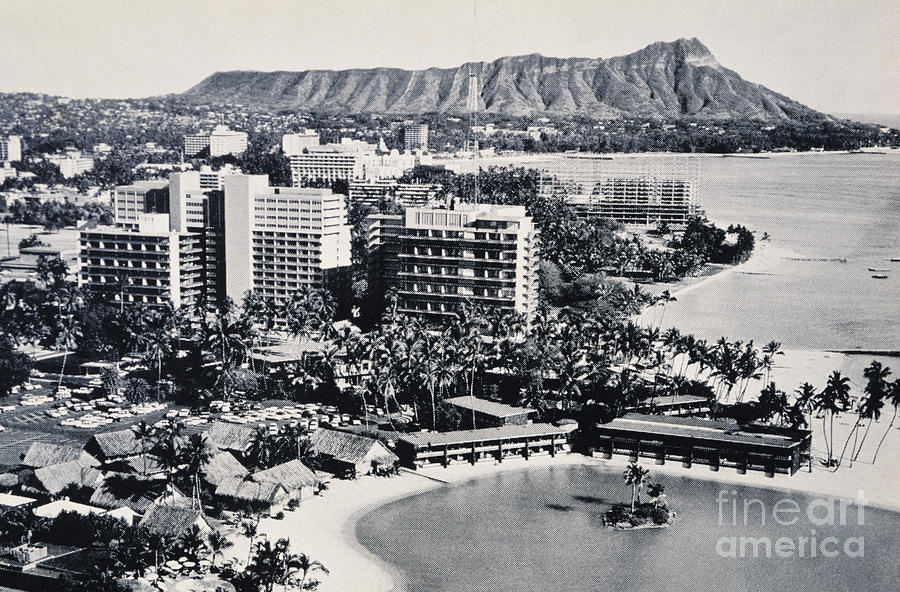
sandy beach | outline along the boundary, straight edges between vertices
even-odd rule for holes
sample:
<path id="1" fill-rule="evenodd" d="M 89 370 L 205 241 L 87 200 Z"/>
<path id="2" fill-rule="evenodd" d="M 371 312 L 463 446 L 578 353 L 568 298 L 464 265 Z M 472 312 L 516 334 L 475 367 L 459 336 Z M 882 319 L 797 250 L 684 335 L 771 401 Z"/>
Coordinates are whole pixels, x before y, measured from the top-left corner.
<path id="1" fill-rule="evenodd" d="M 322 582 L 320 591 L 332 592 L 352 590 L 358 592 L 385 592 L 402 589 L 402 578 L 395 569 L 370 553 L 357 542 L 355 534 L 357 520 L 372 509 L 399 499 L 441 487 L 454 486 L 503 471 L 512 471 L 546 466 L 585 465 L 618 473 L 628 464 L 627 458 L 598 459 L 576 453 L 554 458 L 544 457 L 495 463 L 430 468 L 416 473 L 405 471 L 393 478 L 364 477 L 354 481 L 332 480 L 325 494 L 304 501 L 296 511 L 288 512 L 283 520 L 263 519 L 259 530 L 272 540 L 283 537 L 290 538 L 293 552 L 304 552 L 328 566 L 331 575 L 315 574 Z M 773 478 L 754 472 L 741 475 L 731 468 L 714 472 L 703 466 L 686 469 L 676 462 L 656 466 L 651 459 L 642 459 L 642 464 L 657 476 L 686 477 L 738 485 L 753 486 L 832 498 L 858 499 L 861 494 L 868 505 L 900 512 L 900 501 L 894 494 L 900 486 L 900 477 L 890 471 L 900 450 L 900 421 L 893 426 L 879 453 L 877 466 L 870 461 L 878 441 L 885 432 L 891 413 L 889 409 L 885 416 L 873 426 L 858 462 L 849 467 L 846 458 L 841 468 L 833 473 L 820 462 L 826 455 L 822 435 L 822 420 L 813 419 L 814 435 L 812 473 L 805 467 L 793 476 L 777 475 Z M 856 416 L 844 415 L 835 420 L 835 454 L 839 454 Z M 229 553 L 242 561 L 247 557 L 248 540 L 240 537 Z"/>

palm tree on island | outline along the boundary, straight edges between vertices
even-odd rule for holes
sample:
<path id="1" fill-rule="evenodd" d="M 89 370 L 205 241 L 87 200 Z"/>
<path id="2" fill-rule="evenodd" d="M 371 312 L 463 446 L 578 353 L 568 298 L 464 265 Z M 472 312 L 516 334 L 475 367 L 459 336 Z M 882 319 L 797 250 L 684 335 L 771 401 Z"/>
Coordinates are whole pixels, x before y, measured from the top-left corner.
<path id="1" fill-rule="evenodd" d="M 632 462 L 624 472 L 623 477 L 628 485 L 632 486 L 631 512 L 634 513 L 636 505 L 639 499 L 639 493 L 645 482 L 650 471 L 644 468 L 636 462 Z"/>

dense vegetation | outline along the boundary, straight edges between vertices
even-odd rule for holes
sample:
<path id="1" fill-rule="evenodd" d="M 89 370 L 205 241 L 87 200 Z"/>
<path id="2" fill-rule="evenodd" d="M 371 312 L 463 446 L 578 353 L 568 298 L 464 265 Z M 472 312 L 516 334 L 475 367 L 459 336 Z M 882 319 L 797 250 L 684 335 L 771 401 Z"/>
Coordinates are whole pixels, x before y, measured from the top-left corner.
<path id="1" fill-rule="evenodd" d="M 35 200 L 16 200 L 8 207 L 9 213 L 9 222 L 13 223 L 43 226 L 47 230 L 53 231 L 66 227 L 74 226 L 81 220 L 92 220 L 102 224 L 113 224 L 113 218 L 112 208 L 106 204 L 95 202 L 90 202 L 83 205 L 77 205 L 69 201 L 59 201 L 51 200 L 39 202 Z"/>

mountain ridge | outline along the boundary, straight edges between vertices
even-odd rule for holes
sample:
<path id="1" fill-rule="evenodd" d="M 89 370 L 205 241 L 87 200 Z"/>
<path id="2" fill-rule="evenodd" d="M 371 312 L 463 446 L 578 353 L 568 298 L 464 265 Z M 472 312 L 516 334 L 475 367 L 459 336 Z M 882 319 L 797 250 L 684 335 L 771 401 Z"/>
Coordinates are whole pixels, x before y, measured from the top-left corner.
<path id="1" fill-rule="evenodd" d="M 668 119 L 689 116 L 713 119 L 747 118 L 768 121 L 826 119 L 830 117 L 756 83 L 746 81 L 736 72 L 721 65 L 709 49 L 695 37 L 671 42 L 656 42 L 630 54 L 608 58 L 548 57 L 537 53 L 501 57 L 489 62 L 468 62 L 456 67 L 410 70 L 389 67 L 269 72 L 239 70 L 214 73 L 180 95 L 191 100 L 231 103 L 245 103 L 281 109 L 288 108 L 338 113 L 374 113 L 416 115 L 431 113 L 465 114 L 470 67 L 478 76 L 480 111 L 515 116 L 584 114 L 604 118 L 636 117 Z"/>

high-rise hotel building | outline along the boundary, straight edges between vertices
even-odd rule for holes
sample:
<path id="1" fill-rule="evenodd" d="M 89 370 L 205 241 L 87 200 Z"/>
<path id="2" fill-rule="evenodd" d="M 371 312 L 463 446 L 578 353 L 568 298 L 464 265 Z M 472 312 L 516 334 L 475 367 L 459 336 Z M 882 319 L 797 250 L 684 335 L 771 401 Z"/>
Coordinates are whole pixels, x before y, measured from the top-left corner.
<path id="1" fill-rule="evenodd" d="M 410 208 L 402 215 L 376 215 L 369 218 L 368 245 L 370 260 L 370 290 L 382 300 L 392 290 L 396 291 L 399 312 L 438 320 L 452 314 L 462 302 L 466 301 L 511 312 L 516 311 L 531 317 L 537 304 L 538 288 L 538 231 L 522 206 L 461 204 L 454 209 Z"/>
<path id="2" fill-rule="evenodd" d="M 349 290 L 350 233 L 344 196 L 324 189 L 269 187 L 266 175 L 236 175 L 225 180 L 225 288 L 227 296 L 239 301 L 247 290 L 278 299 L 286 299 L 296 290 L 305 286 L 328 289 L 339 298 Z"/>
<path id="3" fill-rule="evenodd" d="M 284 300 L 303 286 L 332 290 L 341 306 L 349 292 L 350 236 L 344 197 L 329 190 L 269 187 L 266 175 L 226 175 L 223 191 L 202 189 L 200 172 L 170 174 L 170 182 L 143 182 L 115 188 L 116 225 L 81 232 L 82 285 L 108 290 L 113 299 L 157 305 L 171 299 L 174 304 L 192 304 L 201 299 L 213 306 L 227 296 L 240 303 L 247 290 Z"/>

